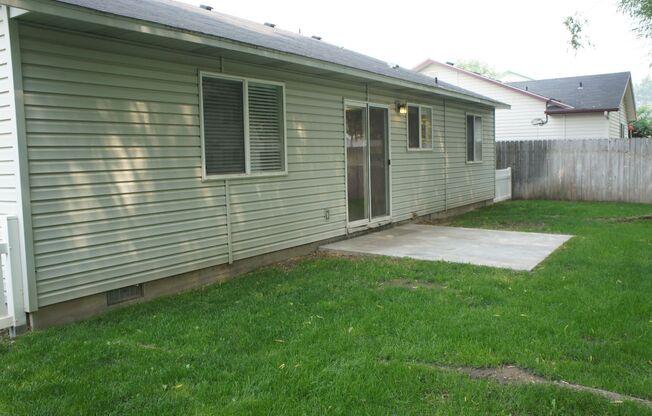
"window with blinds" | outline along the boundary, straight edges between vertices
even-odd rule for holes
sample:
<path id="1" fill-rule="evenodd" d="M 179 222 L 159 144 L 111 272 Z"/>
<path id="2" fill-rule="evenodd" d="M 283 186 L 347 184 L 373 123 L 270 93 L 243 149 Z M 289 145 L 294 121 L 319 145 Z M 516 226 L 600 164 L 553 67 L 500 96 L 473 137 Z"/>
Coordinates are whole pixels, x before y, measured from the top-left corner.
<path id="1" fill-rule="evenodd" d="M 284 87 L 280 84 L 212 75 L 202 74 L 201 78 L 202 106 L 202 120 L 204 177 L 217 178 L 236 176 L 285 173 L 285 136 Z"/>
<path id="2" fill-rule="evenodd" d="M 250 82 L 248 86 L 249 126 L 249 140 L 251 172 L 271 172 L 283 170 L 283 119 L 282 86 Z"/>

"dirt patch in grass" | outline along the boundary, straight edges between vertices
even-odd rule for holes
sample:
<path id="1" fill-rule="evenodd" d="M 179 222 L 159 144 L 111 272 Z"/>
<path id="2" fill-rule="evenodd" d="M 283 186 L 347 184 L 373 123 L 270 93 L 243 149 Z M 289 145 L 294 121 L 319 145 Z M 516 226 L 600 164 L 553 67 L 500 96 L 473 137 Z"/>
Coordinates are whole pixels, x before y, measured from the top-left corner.
<path id="1" fill-rule="evenodd" d="M 273 264 L 268 267 L 279 269 L 286 273 L 291 271 L 296 268 L 297 265 L 303 261 L 306 261 L 316 256 L 314 253 L 303 256 L 298 256 L 289 258 Z"/>
<path id="2" fill-rule="evenodd" d="M 546 383 L 547 380 L 539 376 L 532 374 L 521 368 L 516 366 L 505 366 L 493 368 L 484 368 L 462 367 L 457 368 L 440 366 L 439 368 L 454 371 L 461 372 L 475 379 L 490 379 L 502 384 L 509 384 Z"/>
<path id="3" fill-rule="evenodd" d="M 401 288 L 413 290 L 422 289 L 447 289 L 447 286 L 440 283 L 427 282 L 423 281 L 412 280 L 404 278 L 397 279 L 380 282 L 377 287 L 378 290 L 382 290 L 388 288 Z"/>
<path id="4" fill-rule="evenodd" d="M 553 385 L 558 387 L 581 392 L 585 392 L 604 397 L 610 400 L 614 403 L 620 403 L 624 401 L 632 401 L 646 406 L 652 408 L 652 401 L 636 397 L 626 395 L 606 390 L 560 381 L 549 380 L 516 366 L 507 366 L 488 368 L 460 367 L 445 366 L 432 364 L 423 364 L 430 367 L 442 370 L 451 371 L 465 374 L 474 379 L 488 379 L 503 384 L 534 384 Z"/>
<path id="5" fill-rule="evenodd" d="M 650 220 L 652 221 L 652 214 L 647 214 L 645 215 L 634 216 L 624 217 L 615 217 L 617 218 L 609 217 L 601 217 L 597 219 L 606 222 L 618 223 L 631 222 L 639 221 Z"/>

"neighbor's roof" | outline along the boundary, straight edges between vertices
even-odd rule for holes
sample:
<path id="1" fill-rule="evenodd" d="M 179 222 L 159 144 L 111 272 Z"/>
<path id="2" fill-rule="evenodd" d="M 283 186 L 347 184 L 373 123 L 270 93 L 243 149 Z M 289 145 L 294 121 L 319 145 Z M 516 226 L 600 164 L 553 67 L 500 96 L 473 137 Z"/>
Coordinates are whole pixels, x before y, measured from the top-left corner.
<path id="1" fill-rule="evenodd" d="M 443 63 L 429 58 L 412 69 L 412 70 L 420 73 L 430 66 L 438 66 L 456 71 L 495 85 L 505 88 L 512 91 L 532 97 L 545 102 L 549 101 L 549 97 L 512 86 L 509 84 L 486 76 L 478 73 L 461 68 L 450 63 Z M 555 104 L 561 108 L 571 107 L 561 102 L 555 102 Z"/>
<path id="2" fill-rule="evenodd" d="M 424 86 L 448 91 L 470 97 L 497 106 L 507 106 L 500 102 L 444 82 L 437 82 L 432 78 L 407 69 L 392 67 L 386 62 L 318 40 L 287 31 L 201 8 L 169 0 L 56 0 L 60 2 L 118 16 L 150 22 L 181 30 L 217 37 L 258 47 L 297 55 L 364 71 Z"/>
<path id="3" fill-rule="evenodd" d="M 573 107 L 572 112 L 597 111 L 617 111 L 631 79 L 631 74 L 627 72 L 615 73 L 539 80 L 512 82 L 506 84 L 511 86 L 560 101 Z M 550 110 L 547 112 L 569 112 L 568 108 L 567 109 Z"/>

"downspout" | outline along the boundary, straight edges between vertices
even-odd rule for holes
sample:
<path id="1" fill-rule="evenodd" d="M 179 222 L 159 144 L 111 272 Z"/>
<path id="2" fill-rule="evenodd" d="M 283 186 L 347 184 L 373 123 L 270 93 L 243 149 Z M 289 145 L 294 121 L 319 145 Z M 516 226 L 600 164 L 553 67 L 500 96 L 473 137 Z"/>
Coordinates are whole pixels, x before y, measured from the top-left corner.
<path id="1" fill-rule="evenodd" d="M 232 239 L 231 218 L 231 214 L 230 185 L 230 181 L 227 179 L 225 179 L 225 203 L 226 217 L 227 239 L 228 261 L 229 264 L 233 264 L 233 246 Z M 220 56 L 219 61 L 220 73 L 224 73 L 224 60 L 222 56 Z"/>
<path id="2" fill-rule="evenodd" d="M 448 178 L 448 155 L 446 142 L 447 142 L 446 114 L 447 105 L 446 104 L 446 98 L 443 101 L 443 106 L 444 118 L 443 122 L 444 134 L 444 175 L 445 179 L 444 190 L 444 213 L 448 210 L 447 200 Z"/>
<path id="3" fill-rule="evenodd" d="M 496 128 L 496 109 L 494 106 L 493 111 L 493 120 L 494 132 L 493 136 L 494 164 L 494 169 L 492 177 L 493 179 L 493 187 L 494 195 L 492 203 L 494 203 L 494 202 L 496 198 L 496 172 L 498 168 L 498 164 L 497 163 L 498 159 L 497 155 Z"/>
<path id="4" fill-rule="evenodd" d="M 225 181 L 225 199 L 226 217 L 227 237 L 228 259 L 229 264 L 233 264 L 232 232 L 231 229 L 231 212 L 230 208 L 231 204 L 230 197 L 230 184 L 228 178 Z"/>

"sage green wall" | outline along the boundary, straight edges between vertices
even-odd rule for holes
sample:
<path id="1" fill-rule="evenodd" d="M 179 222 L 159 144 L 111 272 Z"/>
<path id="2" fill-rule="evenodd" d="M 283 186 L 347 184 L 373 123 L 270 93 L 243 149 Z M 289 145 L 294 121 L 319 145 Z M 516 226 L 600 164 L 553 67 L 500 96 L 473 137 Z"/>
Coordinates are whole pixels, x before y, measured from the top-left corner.
<path id="1" fill-rule="evenodd" d="M 483 109 L 468 105 L 449 103 L 445 109 L 446 140 L 447 182 L 446 190 L 447 204 L 447 209 L 454 208 L 486 200 L 493 200 L 495 193 L 495 140 L 494 133 L 495 129 L 493 109 Z M 465 118 L 467 112 L 483 116 L 483 163 L 466 163 L 466 141 Z"/>
<path id="2" fill-rule="evenodd" d="M 199 127 L 198 70 L 220 72 L 219 60 L 41 28 L 21 24 L 20 39 L 23 65 L 37 290 L 40 306 L 227 262 L 229 253 L 227 238 L 226 188 L 224 180 L 202 182 Z M 493 198 L 493 109 L 422 96 L 400 97 L 373 87 L 368 93 L 364 85 L 323 80 L 293 72 L 261 68 L 224 60 L 224 73 L 286 82 L 289 175 L 282 177 L 228 181 L 233 260 L 237 260 L 346 234 L 345 168 L 343 99 L 367 100 L 391 105 L 392 171 L 394 221 Z M 396 98 L 434 106 L 437 143 L 432 152 L 407 152 L 405 118 L 393 109 Z M 474 166 L 465 164 L 464 111 L 484 114 L 485 162 Z M 330 210 L 330 219 L 325 220 L 324 209 Z"/>

